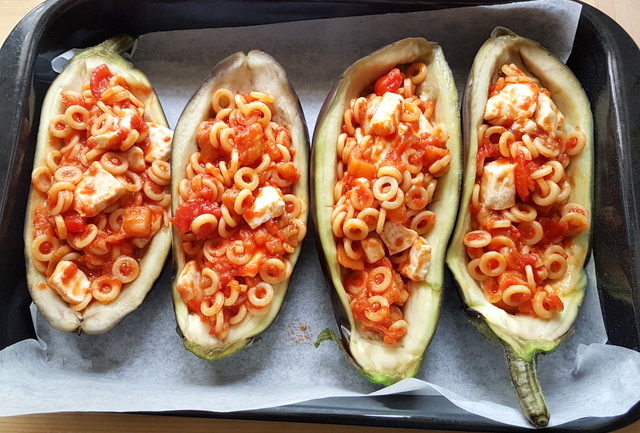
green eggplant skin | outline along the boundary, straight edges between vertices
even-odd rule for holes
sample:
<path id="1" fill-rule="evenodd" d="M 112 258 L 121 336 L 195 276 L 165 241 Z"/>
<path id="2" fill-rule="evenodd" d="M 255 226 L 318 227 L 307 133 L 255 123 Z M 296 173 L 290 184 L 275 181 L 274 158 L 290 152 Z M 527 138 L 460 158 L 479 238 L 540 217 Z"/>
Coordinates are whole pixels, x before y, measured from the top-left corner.
<path id="1" fill-rule="evenodd" d="M 109 330 L 140 305 L 158 277 L 171 247 L 171 232 L 169 226 L 158 231 L 148 246 L 144 256 L 140 261 L 140 273 L 137 279 L 125 285 L 121 294 L 110 304 L 91 303 L 82 313 L 74 311 L 52 289 L 42 290 L 36 287 L 47 284 L 46 277 L 36 269 L 30 253 L 33 240 L 33 217 L 35 209 L 42 201 L 41 195 L 31 188 L 26 215 L 24 233 L 27 282 L 31 296 L 39 311 L 56 329 L 66 332 L 83 332 L 89 334 L 99 334 Z M 60 94 L 62 90 L 80 90 L 83 83 L 89 80 L 90 75 L 94 68 L 105 63 L 113 73 L 124 76 L 138 98 L 145 103 L 145 120 L 168 127 L 161 105 L 147 77 L 129 62 L 119 55 L 133 46 L 134 38 L 125 36 L 112 38 L 96 46 L 87 49 L 76 55 L 52 83 L 43 102 L 33 167 L 43 166 L 49 148 L 49 122 L 52 117 L 62 112 Z M 148 88 L 152 91 L 136 92 L 135 88 Z"/>
<path id="2" fill-rule="evenodd" d="M 425 351 L 433 336 L 437 325 L 442 297 L 444 270 L 444 257 L 447 243 L 452 230 L 458 205 L 461 169 L 461 137 L 457 89 L 441 48 L 437 44 L 421 38 L 407 38 L 387 46 L 357 61 L 345 71 L 325 101 L 318 117 L 313 138 L 311 178 L 312 212 L 322 267 L 331 294 L 334 313 L 338 326 L 343 349 L 349 360 L 362 375 L 372 382 L 388 386 L 403 379 L 415 376 L 421 364 Z M 447 174 L 440 178 L 435 197 L 430 209 L 436 213 L 436 225 L 426 238 L 433 248 L 430 269 L 426 281 L 412 283 L 411 295 L 405 307 L 405 317 L 409 325 L 407 335 L 396 345 L 386 345 L 377 337 L 361 331 L 351 312 L 348 296 L 342 283 L 341 274 L 336 255 L 336 243 L 333 237 L 330 218 L 334 203 L 332 194 L 336 180 L 337 153 L 336 146 L 342 125 L 343 113 L 352 98 L 358 97 L 380 77 L 396 66 L 420 60 L 428 66 L 426 85 L 416 91 L 432 92 L 436 97 L 436 123 L 443 123 L 449 136 L 447 145 L 452 157 L 451 165 Z"/>
<path id="3" fill-rule="evenodd" d="M 293 191 L 303 204 L 300 218 L 307 224 L 308 212 L 308 168 L 309 142 L 307 129 L 300 102 L 281 65 L 271 55 L 255 50 L 248 53 L 236 53 L 219 62 L 202 85 L 195 93 L 180 116 L 174 135 L 174 150 L 172 154 L 172 209 L 174 213 L 179 204 L 179 183 L 185 176 L 185 168 L 192 153 L 197 151 L 196 130 L 200 122 L 210 117 L 210 101 L 213 90 L 224 86 L 233 92 L 248 93 L 252 91 L 266 92 L 274 96 L 277 110 L 274 114 L 274 121 L 289 127 L 296 153 L 294 162 L 301 175 Z M 176 272 L 173 283 L 172 294 L 178 332 L 185 348 L 200 358 L 211 361 L 223 359 L 253 344 L 257 338 L 274 320 L 282 305 L 291 278 L 274 286 L 274 296 L 269 312 L 261 316 L 251 316 L 240 324 L 231 328 L 225 340 L 221 340 L 209 334 L 209 327 L 202 322 L 197 314 L 189 312 L 177 289 L 178 277 L 186 262 L 185 256 L 181 249 L 181 234 L 174 228 L 174 246 L 173 253 Z M 299 256 L 302 242 L 288 258 L 294 266 Z"/>
<path id="4" fill-rule="evenodd" d="M 483 327 L 503 344 L 514 386 L 524 413 L 533 425 L 541 427 L 548 423 L 549 415 L 535 372 L 536 354 L 549 352 L 555 349 L 572 327 L 583 299 L 587 281 L 584 266 L 589 253 L 589 229 L 574 238 L 573 254 L 569 256 L 567 272 L 564 278 L 556 283 L 562 295 L 564 310 L 548 320 L 521 315 L 511 315 L 486 300 L 480 287 L 469 275 L 466 269 L 468 261 L 462 238 L 471 228 L 469 205 L 476 176 L 477 132 L 482 120 L 491 82 L 504 63 L 514 63 L 536 79 L 551 92 L 551 98 L 570 124 L 586 135 L 587 143 L 584 150 L 574 158 L 566 172 L 573 188 L 569 201 L 583 205 L 591 214 L 592 203 L 593 149 L 593 123 L 589 100 L 580 84 L 569 68 L 536 42 L 519 36 L 507 29 L 499 27 L 494 30 L 490 39 L 479 49 L 472 66 L 463 101 L 463 130 L 466 159 L 460 211 L 446 260 L 457 284 L 459 292 L 468 312 L 484 321 Z"/>

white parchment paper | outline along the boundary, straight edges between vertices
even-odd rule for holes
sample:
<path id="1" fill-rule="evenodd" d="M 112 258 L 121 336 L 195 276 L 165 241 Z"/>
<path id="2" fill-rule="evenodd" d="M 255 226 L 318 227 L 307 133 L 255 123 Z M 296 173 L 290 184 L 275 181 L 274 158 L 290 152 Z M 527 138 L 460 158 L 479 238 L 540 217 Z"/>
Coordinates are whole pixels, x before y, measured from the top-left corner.
<path id="1" fill-rule="evenodd" d="M 53 330 L 45 320 L 37 317 L 37 332 L 41 341 L 25 340 L 0 352 L 0 416 L 57 411 L 142 411 L 197 410 L 222 412 L 264 408 L 325 397 L 376 395 L 413 391 L 424 394 L 440 393 L 462 409 L 508 424 L 529 426 L 520 413 L 501 349 L 486 341 L 471 325 L 451 281 L 447 282 L 440 324 L 417 377 L 380 390 L 360 377 L 336 346 L 328 342 L 316 349 L 312 344 L 320 330 L 335 325 L 311 230 L 281 312 L 257 344 L 215 364 L 204 361 L 184 350 L 176 331 L 170 296 L 171 266 L 166 267 L 160 281 L 141 307 L 108 334 L 95 336 L 66 334 Z M 581 6 L 569 1 L 544 0 L 510 5 L 299 22 L 250 27 L 170 32 L 145 35 L 139 41 L 132 61 L 147 74 L 157 90 L 170 124 L 174 126 L 185 104 L 217 62 L 233 52 L 260 49 L 272 54 L 285 68 L 302 102 L 311 134 L 319 107 L 341 72 L 355 60 L 402 37 L 419 36 L 440 42 L 461 90 L 476 51 L 497 24 L 539 41 L 564 61 L 569 57 Z M 573 332 L 556 352 L 539 359 L 540 380 L 552 414 L 551 426 L 589 416 L 615 416 L 625 412 L 640 399 L 640 355 L 631 350 L 605 345 L 606 335 L 596 291 L 593 262 L 589 265 L 590 284 Z"/>

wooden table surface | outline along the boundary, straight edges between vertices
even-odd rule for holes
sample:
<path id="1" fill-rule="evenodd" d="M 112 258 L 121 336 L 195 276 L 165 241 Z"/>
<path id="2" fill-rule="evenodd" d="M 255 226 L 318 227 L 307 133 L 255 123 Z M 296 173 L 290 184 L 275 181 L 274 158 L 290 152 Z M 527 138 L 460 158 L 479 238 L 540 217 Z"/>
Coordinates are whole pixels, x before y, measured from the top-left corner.
<path id="1" fill-rule="evenodd" d="M 341 432 L 348 433 L 410 433 L 418 430 L 329 425 L 323 424 L 304 424 L 300 423 L 209 419 L 181 417 L 88 413 L 60 413 L 5 417 L 0 417 L 0 432 L 54 432 L 58 433 L 125 432 L 149 432 L 160 433 L 179 432 L 183 433 L 218 432 L 226 432 L 243 433 L 247 432 L 282 433 L 305 431 L 309 433 Z M 597 7 L 613 18 L 640 44 L 640 24 L 637 19 L 640 15 L 640 0 L 585 0 L 585 2 Z M 0 45 L 4 41 L 11 30 L 24 15 L 43 0 L 0 0 Z M 640 421 L 617 432 L 623 433 L 640 433 Z M 447 433 L 449 432 L 428 430 L 435 433 Z"/>

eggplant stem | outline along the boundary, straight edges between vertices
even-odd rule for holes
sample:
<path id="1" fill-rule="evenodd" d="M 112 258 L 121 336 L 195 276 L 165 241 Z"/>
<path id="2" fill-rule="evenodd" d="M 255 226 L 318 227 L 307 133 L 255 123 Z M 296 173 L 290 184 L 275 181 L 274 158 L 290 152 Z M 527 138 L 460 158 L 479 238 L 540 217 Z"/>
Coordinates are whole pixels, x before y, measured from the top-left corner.
<path id="1" fill-rule="evenodd" d="M 135 38 L 128 36 L 118 36 L 107 39 L 103 42 L 95 47 L 96 50 L 110 52 L 118 54 L 122 53 L 130 49 L 133 45 L 135 41 Z"/>
<path id="2" fill-rule="evenodd" d="M 537 427 L 544 427 L 548 424 L 550 416 L 537 376 L 536 359 L 536 354 L 532 355 L 531 360 L 526 360 L 518 356 L 512 348 L 508 344 L 504 344 L 504 348 L 511 380 L 516 391 L 520 405 L 525 415 L 531 424 Z"/>

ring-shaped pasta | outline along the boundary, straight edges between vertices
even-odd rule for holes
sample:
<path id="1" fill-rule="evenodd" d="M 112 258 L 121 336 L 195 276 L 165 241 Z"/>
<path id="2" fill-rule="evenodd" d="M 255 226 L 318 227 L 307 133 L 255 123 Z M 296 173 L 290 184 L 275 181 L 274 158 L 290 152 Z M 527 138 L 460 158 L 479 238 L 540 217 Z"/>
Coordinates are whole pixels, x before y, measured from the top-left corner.
<path id="1" fill-rule="evenodd" d="M 479 281 L 486 281 L 489 277 L 482 272 L 479 267 L 480 259 L 476 258 L 469 261 L 467 265 L 467 270 L 469 274 L 474 280 Z"/>
<path id="2" fill-rule="evenodd" d="M 519 240 L 525 245 L 535 245 L 543 239 L 544 235 L 543 227 L 539 222 L 534 220 L 530 222 L 523 222 L 518 225 L 518 229 L 521 235 Z"/>
<path id="3" fill-rule="evenodd" d="M 392 199 L 396 196 L 399 189 L 397 179 L 391 176 L 384 176 L 379 178 L 374 181 L 372 191 L 375 198 L 381 202 Z"/>
<path id="4" fill-rule="evenodd" d="M 244 213 L 251 205 L 253 201 L 247 200 L 251 197 L 253 197 L 251 191 L 245 188 L 240 190 L 237 195 L 235 199 L 233 208 L 235 213 L 240 215 Z"/>
<path id="5" fill-rule="evenodd" d="M 171 178 L 170 164 L 166 161 L 160 160 L 159 159 L 153 161 L 147 172 L 148 175 L 151 180 L 159 185 L 165 186 L 170 184 Z"/>
<path id="6" fill-rule="evenodd" d="M 490 277 L 497 277 L 501 275 L 505 271 L 507 267 L 507 263 L 506 259 L 503 255 L 498 252 L 494 251 L 489 251 L 482 254 L 480 258 L 479 267 L 482 272 L 486 275 Z"/>
<path id="7" fill-rule="evenodd" d="M 527 301 L 531 299 L 531 291 L 529 287 L 525 285 L 518 284 L 516 285 L 511 285 L 505 288 L 502 293 L 502 300 L 505 304 L 509 306 L 516 307 L 522 304 Z"/>
<path id="8" fill-rule="evenodd" d="M 254 101 L 249 103 L 248 103 L 241 107 L 241 112 L 246 116 L 247 116 L 256 111 L 260 113 L 261 117 L 256 121 L 264 127 L 267 127 L 272 118 L 272 114 L 270 109 L 265 103 L 258 101 Z"/>
<path id="9" fill-rule="evenodd" d="M 348 218 L 344 223 L 342 227 L 343 232 L 344 236 L 352 240 L 362 240 L 366 238 L 369 232 L 369 228 L 367 224 L 363 220 L 356 218 Z"/>
<path id="10" fill-rule="evenodd" d="M 532 302 L 532 306 L 533 310 L 537 317 L 544 319 L 549 319 L 553 316 L 553 312 L 545 308 L 545 303 L 544 301 L 547 295 L 547 292 L 543 290 L 539 290 L 533 297 Z"/>
<path id="11" fill-rule="evenodd" d="M 218 228 L 219 224 L 218 218 L 214 215 L 209 213 L 205 213 L 197 216 L 192 221 L 190 227 L 190 231 L 198 237 L 201 232 L 205 233 L 209 233 L 213 232 Z"/>
<path id="12" fill-rule="evenodd" d="M 233 93 L 228 89 L 223 88 L 219 89 L 216 89 L 213 94 L 211 100 L 211 106 L 214 112 L 214 113 L 218 113 L 224 109 L 232 109 L 235 105 L 235 101 Z"/>
<path id="13" fill-rule="evenodd" d="M 383 320 L 389 316 L 389 302 L 387 298 L 383 296 L 379 295 L 375 295 L 368 298 L 369 306 L 365 309 L 364 313 L 367 319 L 373 322 L 379 322 Z"/>
<path id="14" fill-rule="evenodd" d="M 265 282 L 261 282 L 256 285 L 248 289 L 247 294 L 247 298 L 251 305 L 258 308 L 262 308 L 265 307 L 271 303 L 274 295 L 274 290 L 272 285 Z"/>
<path id="15" fill-rule="evenodd" d="M 54 254 L 59 247 L 59 242 L 57 238 L 53 236 L 44 234 L 38 236 L 33 240 L 31 249 L 33 258 L 38 261 L 45 262 L 49 261 L 53 258 Z"/>
<path id="16" fill-rule="evenodd" d="M 205 297 L 210 296 L 217 292 L 219 288 L 220 279 L 218 273 L 213 269 L 209 267 L 204 267 L 201 272 L 201 288 Z"/>
<path id="17" fill-rule="evenodd" d="M 517 219 L 513 222 L 532 222 L 536 219 L 537 215 L 537 210 L 532 206 L 525 203 L 519 202 L 513 206 L 509 209 L 510 213 Z"/>
<path id="18" fill-rule="evenodd" d="M 286 279 L 286 267 L 285 263 L 281 260 L 276 258 L 268 258 L 260 267 L 259 274 L 261 279 L 265 282 L 271 284 L 276 284 L 280 283 Z"/>
<path id="19" fill-rule="evenodd" d="M 473 248 L 481 248 L 486 246 L 490 243 L 492 239 L 492 235 L 488 232 L 484 230 L 474 230 L 466 233 L 463 239 L 463 242 L 465 246 Z"/>
<path id="20" fill-rule="evenodd" d="M 125 189 L 130 192 L 136 192 L 140 191 L 143 187 L 143 182 L 140 176 L 132 171 L 128 169 L 124 174 L 118 177 L 118 178 L 122 183 Z"/>
<path id="21" fill-rule="evenodd" d="M 95 279 L 91 282 L 90 289 L 92 297 L 99 302 L 104 303 L 109 303 L 116 299 L 120 293 L 122 288 L 122 282 L 114 276 L 104 275 Z"/>
<path id="22" fill-rule="evenodd" d="M 241 305 L 238 309 L 237 313 L 229 318 L 228 321 L 230 325 L 237 325 L 241 323 L 247 316 L 248 314 L 248 310 L 246 306 L 245 305 Z"/>
<path id="23" fill-rule="evenodd" d="M 544 207 L 552 205 L 557 199 L 560 193 L 560 187 L 554 182 L 550 181 L 546 183 L 549 187 L 549 193 L 545 195 L 540 195 L 537 191 L 532 194 L 532 199 L 536 205 Z"/>
<path id="24" fill-rule="evenodd" d="M 93 299 L 92 293 L 88 292 L 80 303 L 73 304 L 69 304 L 69 307 L 73 310 L 78 312 L 84 310 L 89 304 Z"/>
<path id="25" fill-rule="evenodd" d="M 577 212 L 569 212 L 562 216 L 560 220 L 560 224 L 566 227 L 565 236 L 575 236 L 589 228 L 589 220 L 587 216 L 581 213 Z"/>
<path id="26" fill-rule="evenodd" d="M 73 129 L 67 123 L 64 114 L 60 114 L 55 116 L 50 120 L 49 125 L 49 131 L 51 135 L 57 138 L 67 138 L 73 133 Z"/>
<path id="27" fill-rule="evenodd" d="M 101 155 L 100 162 L 103 168 L 110 173 L 114 175 L 120 175 L 125 173 L 129 169 L 129 164 L 125 156 L 119 153 L 111 152 L 107 152 Z"/>
<path id="28" fill-rule="evenodd" d="M 253 168 L 244 166 L 240 168 L 235 172 L 234 177 L 234 181 L 237 187 L 241 189 L 247 189 L 253 191 L 258 187 L 259 183 L 258 173 Z"/>
<path id="29" fill-rule="evenodd" d="M 567 261 L 565 257 L 557 253 L 552 253 L 544 256 L 543 260 L 544 266 L 547 270 L 549 279 L 556 280 L 561 278 L 565 275 L 567 268 Z"/>
<path id="30" fill-rule="evenodd" d="M 396 180 L 396 184 L 400 184 L 403 180 L 403 175 L 401 171 L 397 168 L 393 166 L 386 165 L 378 168 L 376 174 L 378 178 L 382 178 L 386 176 L 390 176 Z"/>
<path id="31" fill-rule="evenodd" d="M 67 107 L 64 114 L 65 122 L 72 128 L 78 130 L 85 130 L 87 126 L 86 121 L 90 112 L 84 107 L 80 105 L 72 105 Z"/>
<path id="32" fill-rule="evenodd" d="M 137 260 L 132 257 L 124 255 L 121 255 L 114 261 L 111 270 L 113 276 L 125 284 L 134 281 L 138 276 L 140 272 L 140 268 Z"/>
<path id="33" fill-rule="evenodd" d="M 435 223 L 436 215 L 433 211 L 425 210 L 415 215 L 411 220 L 410 224 L 410 228 L 415 231 L 420 235 L 425 235 L 430 232 L 433 227 Z"/>
<path id="34" fill-rule="evenodd" d="M 404 193 L 401 189 L 397 189 L 396 195 L 395 196 L 393 200 L 387 200 L 382 202 L 381 205 L 384 209 L 392 210 L 400 208 L 404 204 L 405 200 Z"/>
<path id="35" fill-rule="evenodd" d="M 225 298 L 223 293 L 220 290 L 213 295 L 213 298 L 209 297 L 204 298 L 201 302 L 200 306 L 200 310 L 203 315 L 207 317 L 212 317 L 223 311 L 222 310 Z"/>
<path id="36" fill-rule="evenodd" d="M 38 191 L 43 193 L 47 193 L 52 185 L 52 178 L 53 180 L 52 172 L 47 166 L 42 166 L 35 169 L 32 174 L 32 184 Z"/>
<path id="37" fill-rule="evenodd" d="M 393 276 L 390 268 L 383 266 L 379 266 L 374 268 L 370 271 L 368 276 L 367 287 L 371 292 L 376 293 L 383 293 L 390 287 L 393 280 Z"/>
<path id="38" fill-rule="evenodd" d="M 427 68 L 425 64 L 421 62 L 415 62 L 408 67 L 406 73 L 407 77 L 411 79 L 412 83 L 417 85 L 425 80 L 427 76 Z"/>
<path id="39" fill-rule="evenodd" d="M 230 282 L 229 287 L 230 289 L 229 294 L 224 301 L 223 306 L 227 306 L 227 307 L 235 305 L 238 300 L 241 291 L 246 291 L 246 285 L 240 284 L 235 279 Z"/>
<path id="40" fill-rule="evenodd" d="M 567 155 L 572 156 L 578 155 L 583 150 L 586 145 L 586 138 L 585 134 L 580 131 L 574 131 L 574 133 L 568 138 L 567 143 L 569 144 L 566 149 Z"/>

